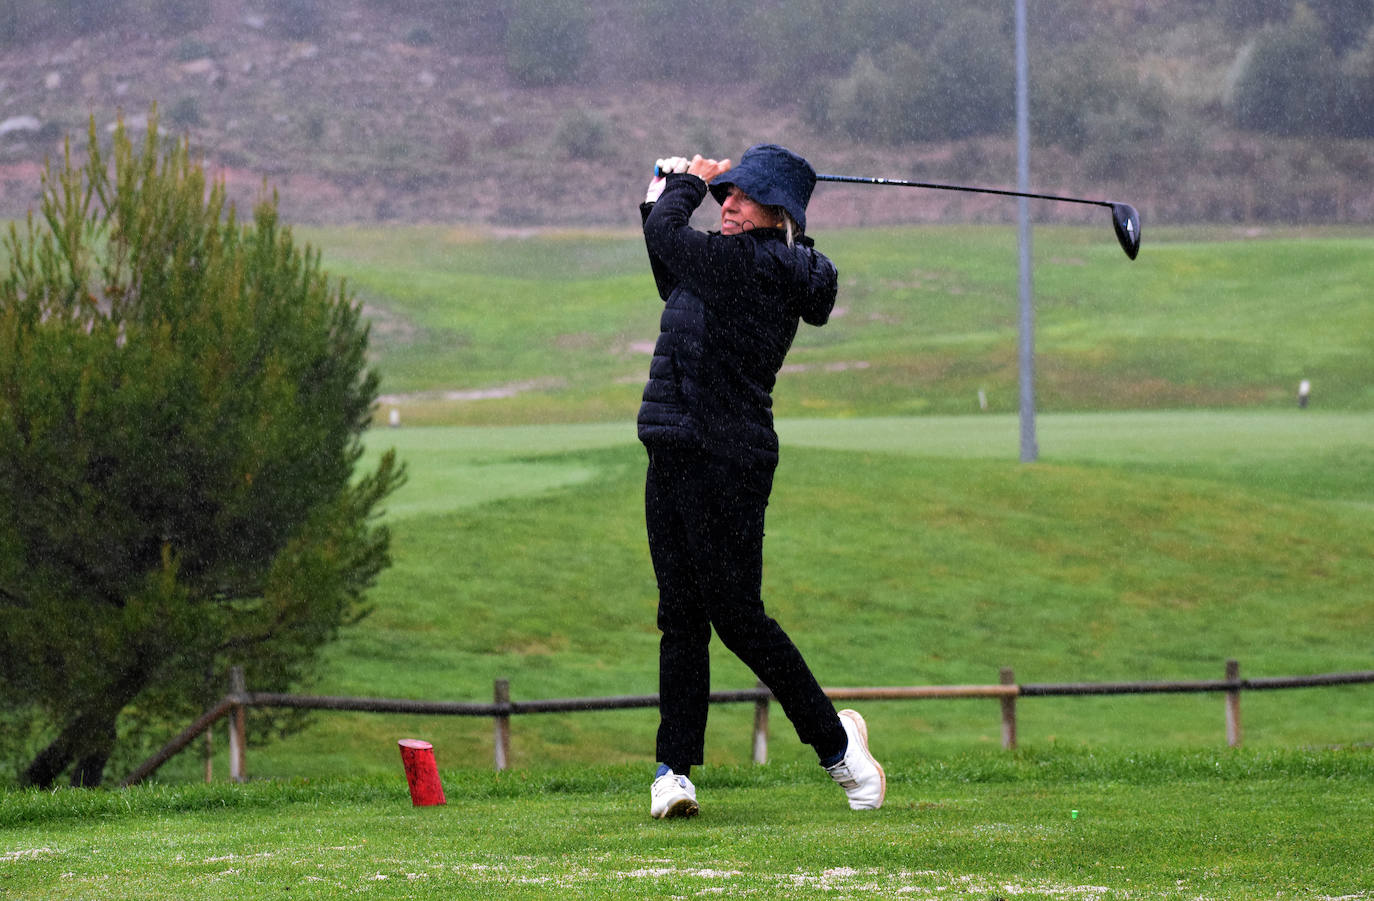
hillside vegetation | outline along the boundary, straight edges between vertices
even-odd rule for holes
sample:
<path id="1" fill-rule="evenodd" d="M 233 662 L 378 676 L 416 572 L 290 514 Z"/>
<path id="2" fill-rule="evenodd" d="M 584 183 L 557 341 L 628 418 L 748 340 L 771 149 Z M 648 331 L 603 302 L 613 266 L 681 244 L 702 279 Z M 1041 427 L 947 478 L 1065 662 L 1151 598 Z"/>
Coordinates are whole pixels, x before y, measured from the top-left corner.
<path id="1" fill-rule="evenodd" d="M 672 151 L 734 157 L 755 140 L 775 140 L 800 148 L 821 170 L 1004 186 L 1014 181 L 1011 3 L 878 0 L 666 3 L 661 0 L 615 0 L 590 7 L 569 0 L 286 0 L 5 0 L 1 5 L 0 213 L 20 214 L 32 204 L 40 162 L 93 115 L 102 128 L 122 113 L 137 121 L 157 102 L 171 131 L 187 133 L 241 201 L 250 204 L 265 183 L 281 189 L 283 213 L 294 222 L 421 220 L 507 225 L 632 223 L 649 161 Z M 1033 180 L 1037 188 L 1129 200 L 1152 222 L 1369 221 L 1374 218 L 1369 102 L 1374 95 L 1374 45 L 1367 41 L 1374 5 L 1365 0 L 1243 2 L 1239 0 L 1056 0 L 1031 6 Z M 814 221 L 827 225 L 1008 218 L 1015 211 L 1003 201 L 828 187 Z M 1036 217 L 1079 220 L 1082 211 L 1045 206 Z"/>

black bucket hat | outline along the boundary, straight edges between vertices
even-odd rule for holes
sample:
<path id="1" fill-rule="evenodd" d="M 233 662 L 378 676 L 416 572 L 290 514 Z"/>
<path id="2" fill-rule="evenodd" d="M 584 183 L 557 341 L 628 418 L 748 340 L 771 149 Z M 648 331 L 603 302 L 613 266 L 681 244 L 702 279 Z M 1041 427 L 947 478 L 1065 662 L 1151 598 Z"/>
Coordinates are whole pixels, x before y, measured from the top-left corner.
<path id="1" fill-rule="evenodd" d="M 757 144 L 746 150 L 736 166 L 711 181 L 709 188 L 716 200 L 723 204 L 730 185 L 735 185 L 752 199 L 763 205 L 782 207 L 792 218 L 800 230 L 804 232 L 806 227 L 805 211 L 816 182 L 816 171 L 804 158 L 776 144 Z"/>

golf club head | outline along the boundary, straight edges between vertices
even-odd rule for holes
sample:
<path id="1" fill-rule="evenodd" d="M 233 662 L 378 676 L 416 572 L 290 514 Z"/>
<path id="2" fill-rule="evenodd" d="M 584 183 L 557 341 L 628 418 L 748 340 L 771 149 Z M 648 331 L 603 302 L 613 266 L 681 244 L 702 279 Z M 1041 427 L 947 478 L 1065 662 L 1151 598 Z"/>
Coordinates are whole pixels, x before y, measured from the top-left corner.
<path id="1" fill-rule="evenodd" d="M 1141 238 L 1141 226 L 1139 214 L 1135 208 L 1129 204 L 1113 202 L 1110 205 L 1115 233 L 1122 248 L 1131 260 L 1136 259 L 1139 249 Z"/>

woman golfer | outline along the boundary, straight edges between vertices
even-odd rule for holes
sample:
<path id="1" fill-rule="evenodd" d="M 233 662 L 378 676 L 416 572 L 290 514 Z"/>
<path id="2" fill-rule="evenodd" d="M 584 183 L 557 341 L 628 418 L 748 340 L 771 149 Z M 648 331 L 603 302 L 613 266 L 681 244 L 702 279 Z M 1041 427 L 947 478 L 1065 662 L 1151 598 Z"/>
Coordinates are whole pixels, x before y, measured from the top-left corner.
<path id="1" fill-rule="evenodd" d="M 837 270 L 805 234 L 805 210 L 816 179 L 808 161 L 778 145 L 759 144 L 746 151 L 737 165 L 700 157 L 662 159 L 641 211 L 647 248 L 664 312 L 638 420 L 638 434 L 649 456 L 645 498 L 648 539 L 659 590 L 660 668 L 660 724 L 657 736 L 658 771 L 651 789 L 651 815 L 656 818 L 690 816 L 699 810 L 689 768 L 702 763 L 710 684 L 708 649 L 712 631 L 769 687 L 804 743 L 813 746 L 827 772 L 845 789 L 851 809 L 878 809 L 885 797 L 885 774 L 868 750 L 866 722 L 855 710 L 836 711 L 788 635 L 765 611 L 761 597 L 764 520 L 779 449 L 771 412 L 771 390 L 801 320 L 818 327 L 827 321 L 837 293 Z M 709 190 L 721 206 L 720 232 L 705 233 L 691 228 L 688 221 Z"/>

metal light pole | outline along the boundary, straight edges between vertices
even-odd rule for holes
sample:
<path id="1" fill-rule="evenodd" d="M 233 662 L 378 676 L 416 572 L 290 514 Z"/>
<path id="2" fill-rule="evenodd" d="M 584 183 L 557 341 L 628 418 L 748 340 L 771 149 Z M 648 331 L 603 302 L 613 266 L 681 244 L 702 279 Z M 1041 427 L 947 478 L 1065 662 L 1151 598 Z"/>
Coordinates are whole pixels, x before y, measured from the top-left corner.
<path id="1" fill-rule="evenodd" d="M 1028 198 L 1018 199 L 1019 295 L 1020 307 L 1019 324 L 1020 462 L 1035 462 L 1038 457 L 1035 416 L 1034 367 L 1034 312 L 1032 296 L 1031 233 Z M 1015 9 L 1016 51 L 1016 99 L 1018 191 L 1029 192 L 1029 122 L 1027 33 L 1025 0 L 1016 0 Z"/>

